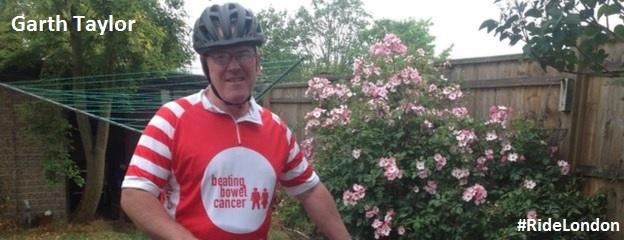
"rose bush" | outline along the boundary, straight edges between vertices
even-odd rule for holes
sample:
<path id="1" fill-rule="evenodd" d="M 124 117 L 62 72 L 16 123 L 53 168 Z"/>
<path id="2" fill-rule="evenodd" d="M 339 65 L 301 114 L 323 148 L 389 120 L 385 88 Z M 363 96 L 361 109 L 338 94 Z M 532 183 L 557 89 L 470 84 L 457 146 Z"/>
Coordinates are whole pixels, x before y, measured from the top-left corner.
<path id="1" fill-rule="evenodd" d="M 307 92 L 319 105 L 306 115 L 305 139 L 301 142 L 307 158 L 312 162 L 327 186 L 339 202 L 339 209 L 350 231 L 356 239 L 523 239 L 537 237 L 541 239 L 590 239 L 600 237 L 591 232 L 516 232 L 516 222 L 522 218 L 533 218 L 574 221 L 592 221 L 604 213 L 600 196 L 586 197 L 579 192 L 577 178 L 570 175 L 568 162 L 556 158 L 556 149 L 548 146 L 543 140 L 547 136 L 526 121 L 509 121 L 510 109 L 504 106 L 491 106 L 488 121 L 478 121 L 469 116 L 468 111 L 462 104 L 463 93 L 458 83 L 446 80 L 425 56 L 408 56 L 406 48 L 396 36 L 389 34 L 382 41 L 372 46 L 368 57 L 354 60 L 352 79 L 333 83 L 323 78 L 311 79 Z M 428 69 L 424 73 L 418 69 Z"/>

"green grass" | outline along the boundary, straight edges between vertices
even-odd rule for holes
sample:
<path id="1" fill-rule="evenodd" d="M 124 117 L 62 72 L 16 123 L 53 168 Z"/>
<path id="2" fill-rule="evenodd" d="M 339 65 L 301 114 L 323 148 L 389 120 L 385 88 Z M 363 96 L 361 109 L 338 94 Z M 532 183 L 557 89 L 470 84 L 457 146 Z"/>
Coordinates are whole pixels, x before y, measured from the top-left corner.
<path id="1" fill-rule="evenodd" d="M 54 223 L 49 225 L 31 229 L 21 229 L 13 227 L 0 232 L 0 239 L 15 240 L 40 240 L 47 239 L 62 240 L 76 240 L 97 239 L 101 239 L 105 240 L 109 239 L 130 240 L 147 240 L 148 238 L 143 234 L 137 230 L 129 223 L 123 223 L 97 220 L 85 225 L 81 225 L 62 223 Z"/>
<path id="2" fill-rule="evenodd" d="M 130 223 L 115 222 L 109 221 L 97 220 L 88 224 L 82 225 L 63 223 L 55 223 L 45 226 L 29 229 L 21 229 L 14 226 L 6 228 L 0 228 L 0 240 L 92 240 L 148 240 L 149 238 L 138 230 Z M 280 224 L 275 222 L 269 234 L 269 239 L 274 240 L 281 240 L 302 239 L 295 235 L 290 231 L 285 230 Z"/>

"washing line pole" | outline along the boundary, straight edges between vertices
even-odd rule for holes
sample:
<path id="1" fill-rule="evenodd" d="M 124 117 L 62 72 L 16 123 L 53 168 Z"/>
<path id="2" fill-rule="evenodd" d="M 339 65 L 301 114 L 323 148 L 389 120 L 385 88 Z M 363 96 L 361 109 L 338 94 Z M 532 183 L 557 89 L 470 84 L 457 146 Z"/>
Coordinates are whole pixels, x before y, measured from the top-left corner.
<path id="1" fill-rule="evenodd" d="M 68 105 L 57 102 L 29 92 L 23 90 L 4 83 L 0 82 L 0 86 L 4 87 L 10 90 L 33 97 L 37 99 L 62 107 L 93 118 L 104 121 L 116 126 L 121 127 L 128 130 L 136 132 L 140 134 L 142 133 L 142 131 L 132 127 L 128 126 L 122 124 L 90 113 L 76 108 Z"/>
<path id="2" fill-rule="evenodd" d="M 255 100 L 258 102 L 260 102 L 260 101 L 265 94 L 270 90 L 288 74 L 304 60 L 304 58 L 300 58 L 299 60 L 283 73 L 282 74 L 278 79 L 273 82 L 260 93 L 259 96 L 257 96 Z"/>

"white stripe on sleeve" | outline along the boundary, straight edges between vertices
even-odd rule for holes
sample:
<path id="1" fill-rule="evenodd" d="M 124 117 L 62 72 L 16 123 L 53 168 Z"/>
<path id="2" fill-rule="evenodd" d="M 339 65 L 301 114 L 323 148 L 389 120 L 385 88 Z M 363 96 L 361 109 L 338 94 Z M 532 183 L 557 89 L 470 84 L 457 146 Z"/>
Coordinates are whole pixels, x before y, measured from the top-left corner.
<path id="1" fill-rule="evenodd" d="M 156 197 L 158 197 L 160 193 L 160 188 L 158 187 L 152 182 L 147 179 L 142 177 L 130 176 L 126 176 L 122 184 L 122 188 L 132 188 L 141 189 L 146 191 L 149 192 Z"/>
<path id="2" fill-rule="evenodd" d="M 290 163 L 296 156 L 300 151 L 298 144 L 295 143 L 293 147 L 291 149 L 289 153 L 289 157 L 288 158 L 287 163 Z M 305 159 L 304 160 L 305 162 Z"/>
<path id="3" fill-rule="evenodd" d="M 279 116 L 274 113 L 272 113 L 272 117 L 275 122 L 279 124 L 281 123 L 281 118 L 280 120 Z"/>
<path id="4" fill-rule="evenodd" d="M 201 102 L 202 95 L 204 92 L 204 90 L 203 90 L 199 92 L 188 96 L 184 98 L 192 105 L 194 105 L 200 102 Z"/>
<path id="5" fill-rule="evenodd" d="M 184 112 L 185 111 L 178 103 L 174 102 L 169 102 L 163 106 L 169 109 L 179 118 Z"/>
<path id="6" fill-rule="evenodd" d="M 317 185 L 320 181 L 319 177 L 313 171 L 313 173 L 307 181 L 297 186 L 285 188 L 286 192 L 291 196 L 295 196 L 305 192 L 306 191 Z"/>
<path id="7" fill-rule="evenodd" d="M 169 149 L 168 146 L 155 139 L 151 137 L 143 134 L 139 140 L 138 145 L 140 145 L 150 149 L 153 151 L 170 160 L 171 158 L 171 154 Z"/>
<path id="8" fill-rule="evenodd" d="M 290 145 L 292 134 L 292 130 L 291 132 L 290 128 L 287 127 L 286 130 L 287 130 L 286 134 L 287 134 L 286 138 L 287 136 L 287 141 Z"/>
<path id="9" fill-rule="evenodd" d="M 157 115 L 152 118 L 148 124 L 153 126 L 161 130 L 171 139 L 173 139 L 174 132 L 174 128 L 173 127 L 168 121 L 161 117 Z"/>
<path id="10" fill-rule="evenodd" d="M 157 165 L 150 161 L 142 157 L 135 155 L 134 155 L 131 160 L 130 165 L 133 165 L 155 176 L 164 180 L 167 180 L 170 174 L 170 171 Z"/>
<path id="11" fill-rule="evenodd" d="M 300 175 L 307 169 L 308 165 L 308 161 L 304 158 L 298 166 L 296 167 L 287 172 L 282 175 L 280 179 L 283 181 L 288 181 L 293 179 Z"/>

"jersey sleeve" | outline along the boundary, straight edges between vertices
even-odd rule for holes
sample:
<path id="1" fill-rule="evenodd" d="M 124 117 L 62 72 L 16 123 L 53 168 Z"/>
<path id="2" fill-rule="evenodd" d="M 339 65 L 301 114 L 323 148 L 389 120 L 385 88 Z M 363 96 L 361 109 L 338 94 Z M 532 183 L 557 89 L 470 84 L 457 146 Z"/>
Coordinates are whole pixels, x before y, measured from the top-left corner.
<path id="1" fill-rule="evenodd" d="M 281 185 L 285 187 L 287 193 L 292 196 L 298 195 L 308 190 L 317 185 L 320 181 L 312 166 L 305 157 L 303 152 L 296 141 L 296 137 L 292 134 L 291 130 L 287 128 L 287 138 L 289 149 L 288 159 L 280 180 Z"/>
<path id="2" fill-rule="evenodd" d="M 157 197 L 167 182 L 171 173 L 172 147 L 173 137 L 175 129 L 174 127 L 177 120 L 183 111 L 181 106 L 174 102 L 170 102 L 161 107 L 150 121 L 144 130 L 142 135 L 139 140 L 132 157 L 121 188 L 133 188 L 145 190 Z"/>

